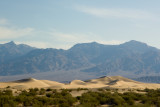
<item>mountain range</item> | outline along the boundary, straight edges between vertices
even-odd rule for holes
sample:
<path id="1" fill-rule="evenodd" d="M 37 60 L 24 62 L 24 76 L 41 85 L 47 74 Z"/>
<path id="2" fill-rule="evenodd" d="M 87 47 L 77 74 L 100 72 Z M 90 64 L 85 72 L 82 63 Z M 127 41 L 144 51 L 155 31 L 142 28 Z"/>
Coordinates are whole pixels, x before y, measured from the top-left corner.
<path id="1" fill-rule="evenodd" d="M 145 43 L 139 42 L 140 41 L 131 40 L 131 41 L 118 45 L 108 45 L 100 44 L 96 42 L 87 43 L 83 43 L 77 44 L 67 50 L 59 49 L 48 48 L 46 49 L 42 49 L 31 47 L 27 45 L 22 44 L 18 45 L 12 41 L 8 43 L 4 44 L 0 44 L 0 76 L 6 76 L 19 75 L 28 74 L 53 72 L 57 72 L 63 75 L 69 71 L 76 72 L 85 73 L 89 73 L 96 76 L 109 75 L 119 75 L 127 77 L 131 77 L 152 76 L 156 76 L 160 75 L 160 50 L 154 47 L 149 46 Z M 72 72 L 71 75 L 72 77 Z"/>

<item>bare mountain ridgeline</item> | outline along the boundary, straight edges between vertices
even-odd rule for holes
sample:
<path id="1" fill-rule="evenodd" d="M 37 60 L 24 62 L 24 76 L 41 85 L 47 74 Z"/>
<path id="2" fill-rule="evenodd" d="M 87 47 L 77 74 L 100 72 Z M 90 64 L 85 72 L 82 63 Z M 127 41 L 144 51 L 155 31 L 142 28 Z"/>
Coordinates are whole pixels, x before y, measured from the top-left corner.
<path id="1" fill-rule="evenodd" d="M 56 89 L 69 89 L 86 88 L 91 89 L 102 88 L 125 89 L 146 89 L 144 88 L 152 89 L 156 89 L 160 88 L 160 84 L 156 84 L 146 83 L 139 82 L 126 78 L 119 76 L 105 76 L 107 77 L 96 78 L 98 79 L 93 79 L 86 81 L 78 80 L 74 80 L 69 83 L 60 83 L 55 81 L 43 80 L 39 80 L 32 78 L 25 79 L 9 82 L 1 82 L 0 84 L 1 84 L 0 88 L 5 88 L 10 87 L 12 89 L 21 89 L 38 88 L 44 88 L 49 89 L 47 88 Z"/>
<path id="2" fill-rule="evenodd" d="M 13 42 L 6 43 L 0 45 L 0 76 L 8 76 L 17 75 L 30 74 L 47 72 L 58 72 L 60 76 L 61 74 L 64 75 L 64 71 L 69 72 L 65 75 L 71 76 L 73 74 L 68 71 L 76 72 L 75 75 L 79 73 L 83 74 L 88 73 L 92 74 L 92 77 L 100 76 L 105 75 L 119 75 L 133 78 L 139 76 L 149 76 L 160 75 L 160 50 L 156 48 L 147 45 L 147 44 L 132 40 L 128 42 L 118 45 L 106 45 L 100 44 L 95 42 L 89 43 L 76 44 L 71 48 L 67 50 L 59 49 L 54 49 L 50 48 L 46 49 L 41 49 L 35 48 L 25 45 L 17 45 Z"/>

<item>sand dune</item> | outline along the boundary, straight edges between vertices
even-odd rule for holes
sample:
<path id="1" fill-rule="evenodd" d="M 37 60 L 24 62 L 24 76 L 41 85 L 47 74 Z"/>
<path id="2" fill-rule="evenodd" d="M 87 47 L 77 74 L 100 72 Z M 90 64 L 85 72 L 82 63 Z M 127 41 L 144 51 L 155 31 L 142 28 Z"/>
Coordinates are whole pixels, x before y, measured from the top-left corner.
<path id="1" fill-rule="evenodd" d="M 79 80 L 74 80 L 69 84 L 72 85 L 85 85 L 87 84 L 83 81 Z"/>
<path id="2" fill-rule="evenodd" d="M 99 78 L 86 81 L 76 80 L 71 81 L 69 84 L 60 83 L 55 81 L 43 80 L 39 80 L 32 78 L 25 79 L 9 82 L 1 82 L 0 84 L 0 88 L 5 88 L 9 86 L 12 88 L 19 89 L 36 88 L 49 88 L 58 89 L 65 88 L 69 89 L 76 88 L 103 88 L 107 87 L 114 88 L 130 88 L 139 89 L 143 89 L 147 88 L 154 89 L 160 88 L 160 84 L 156 84 L 146 83 L 139 82 L 126 78 L 119 76 L 111 76 L 113 77 L 104 76 Z"/>
<path id="3" fill-rule="evenodd" d="M 39 80 L 32 78 L 28 78 L 30 79 L 25 79 L 9 82 L 4 82 L 0 83 L 0 88 L 4 88 L 9 86 L 13 88 L 19 89 L 34 88 L 47 88 L 53 86 L 60 87 L 62 87 L 60 86 L 64 84 L 56 82 L 55 81 L 43 80 Z"/>

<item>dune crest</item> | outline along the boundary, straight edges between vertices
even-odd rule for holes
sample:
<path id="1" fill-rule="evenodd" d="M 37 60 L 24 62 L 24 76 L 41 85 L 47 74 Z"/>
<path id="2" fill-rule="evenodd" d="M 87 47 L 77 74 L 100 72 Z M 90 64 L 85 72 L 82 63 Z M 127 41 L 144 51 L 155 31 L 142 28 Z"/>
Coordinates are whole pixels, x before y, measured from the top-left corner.
<path id="1" fill-rule="evenodd" d="M 16 80 L 18 81 L 14 81 L 12 82 L 19 83 L 17 82 L 21 83 L 26 82 L 30 82 L 37 81 L 37 79 L 31 78 L 25 78 L 27 79 Z"/>
<path id="2" fill-rule="evenodd" d="M 70 82 L 70 85 L 85 85 L 87 84 L 83 81 L 79 80 L 74 80 Z"/>

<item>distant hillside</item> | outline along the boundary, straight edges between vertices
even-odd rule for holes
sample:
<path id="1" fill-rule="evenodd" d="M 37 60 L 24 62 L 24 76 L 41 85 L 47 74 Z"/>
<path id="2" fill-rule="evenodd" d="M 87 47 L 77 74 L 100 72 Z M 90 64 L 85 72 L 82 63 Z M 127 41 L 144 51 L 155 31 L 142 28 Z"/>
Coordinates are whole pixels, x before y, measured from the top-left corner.
<path id="1" fill-rule="evenodd" d="M 143 76 L 145 77 L 134 78 L 134 80 L 142 82 L 151 83 L 160 83 L 160 76 Z"/>
<path id="2" fill-rule="evenodd" d="M 14 59 L 24 55 L 33 50 L 35 49 L 37 49 L 23 44 L 17 45 L 12 41 L 11 42 L 4 44 L 0 44 L 0 64 L 8 61 L 12 59 Z"/>
<path id="3" fill-rule="evenodd" d="M 160 50 L 156 48 L 147 45 L 147 44 L 132 40 L 123 44 L 119 45 L 105 45 L 94 42 L 90 43 L 86 43 L 78 44 L 75 45 L 71 48 L 67 50 L 59 49 L 51 49 L 53 48 L 45 49 L 39 49 L 35 48 L 25 45 L 17 45 L 13 42 L 10 42 L 5 44 L 1 44 L 0 47 L 0 72 L 1 76 L 8 75 L 29 74 L 29 73 L 52 72 L 59 71 L 57 72 L 66 71 L 71 71 L 69 70 L 87 73 L 92 73 L 95 75 L 118 75 L 131 77 L 134 76 L 160 75 Z"/>

